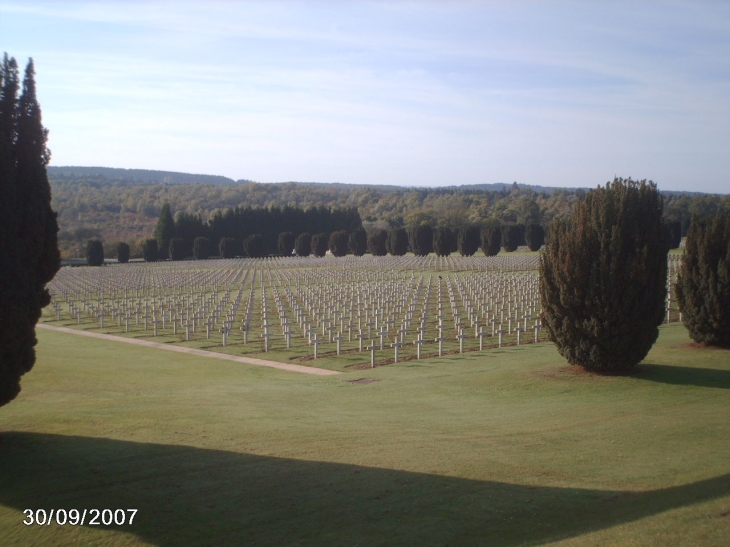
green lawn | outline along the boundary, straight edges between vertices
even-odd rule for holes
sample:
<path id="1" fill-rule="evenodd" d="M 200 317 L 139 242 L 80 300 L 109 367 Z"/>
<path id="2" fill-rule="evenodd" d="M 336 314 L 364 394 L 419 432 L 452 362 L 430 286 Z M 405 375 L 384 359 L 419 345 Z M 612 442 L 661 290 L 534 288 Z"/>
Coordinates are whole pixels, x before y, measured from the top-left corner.
<path id="1" fill-rule="evenodd" d="M 633 377 L 597 377 L 572 371 L 549 343 L 403 363 L 331 377 L 319 377 L 219 361 L 39 330 L 38 363 L 23 379 L 20 397 L 0 410 L 0 545 L 310 545 L 315 546 L 426 545 L 717 546 L 730 542 L 730 351 L 693 349 L 683 326 L 662 326 L 660 340 Z M 121 527 L 23 526 L 25 508 L 139 508 L 134 525 Z M 366 385 L 348 382 L 364 376 L 378 381 Z"/>

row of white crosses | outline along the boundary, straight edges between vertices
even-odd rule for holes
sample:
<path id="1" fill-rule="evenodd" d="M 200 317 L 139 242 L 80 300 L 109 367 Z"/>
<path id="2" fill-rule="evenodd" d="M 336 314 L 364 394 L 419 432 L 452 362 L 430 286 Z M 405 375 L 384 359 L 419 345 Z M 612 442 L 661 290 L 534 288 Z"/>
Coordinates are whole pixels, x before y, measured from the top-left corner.
<path id="1" fill-rule="evenodd" d="M 259 288 L 261 329 L 265 352 L 269 349 L 273 334 L 267 294 L 272 294 L 288 349 L 297 323 L 303 336 L 318 349 L 320 344 L 337 344 L 337 353 L 341 353 L 343 344 L 357 338 L 359 351 L 365 350 L 364 340 L 369 338 L 371 351 L 386 349 L 386 338 L 391 339 L 395 359 L 408 342 L 414 343 L 419 357 L 429 329 L 428 307 L 432 292 L 433 276 L 428 276 L 426 285 L 422 272 L 404 271 L 403 262 L 411 266 L 419 260 L 414 257 L 385 257 L 381 259 L 354 259 L 360 265 L 370 265 L 368 269 L 328 268 L 295 268 L 299 259 L 292 260 L 293 264 L 261 263 L 232 265 L 224 261 L 215 261 L 211 266 L 224 266 L 217 268 L 179 270 L 181 264 L 152 265 L 74 270 L 83 273 L 58 291 L 78 320 L 79 311 L 101 318 L 101 329 L 105 314 L 118 320 L 126 333 L 130 331 L 129 319 L 158 335 L 158 326 L 177 335 L 178 324 L 189 341 L 204 325 L 207 340 L 219 325 L 224 347 L 234 332 L 232 327 L 239 312 L 239 305 L 246 295 L 241 326 L 244 344 L 248 342 L 258 280 Z M 443 343 L 447 341 L 444 324 L 443 283 L 438 283 L 438 323 L 439 353 L 443 353 Z M 425 289 L 427 293 L 422 305 L 422 316 L 417 325 L 413 324 L 419 297 Z M 450 301 L 457 302 L 453 287 L 463 292 L 461 283 L 452 286 L 451 278 L 446 276 Z M 89 271 L 107 278 L 89 281 Z M 460 348 L 463 352 L 465 334 L 459 331 Z M 311 335 L 320 328 L 322 337 Z M 408 334 L 415 336 L 414 341 L 405 340 Z M 56 297 L 54 311 L 61 307 Z M 124 277 L 114 276 L 124 270 Z M 266 279 L 256 272 L 266 272 Z"/>
<path id="2" fill-rule="evenodd" d="M 674 288 L 681 265 L 682 259 L 682 255 L 669 255 L 668 260 L 667 291 L 665 311 L 666 312 L 665 316 L 666 324 L 675 321 L 682 322 L 682 314 L 680 310 L 673 306 L 675 292 Z"/>
<path id="3" fill-rule="evenodd" d="M 526 291 L 527 279 L 535 279 L 534 273 L 523 273 L 534 261 L 532 256 L 518 264 L 518 257 L 445 257 L 349 257 L 342 259 L 310 259 L 224 260 L 151 264 L 133 264 L 99 268 L 64 268 L 50 286 L 54 297 L 48 319 L 84 323 L 83 327 L 128 333 L 135 336 L 164 336 L 181 338 L 179 342 L 209 340 L 217 329 L 221 334 L 221 345 L 243 346 L 254 352 L 314 345 L 314 355 L 319 358 L 321 346 L 331 347 L 327 354 L 339 354 L 345 351 L 371 351 L 371 363 L 376 363 L 376 353 L 390 349 L 396 361 L 411 347 L 420 359 L 425 345 L 438 344 L 440 354 L 444 354 L 444 345 L 456 341 L 462 352 L 473 333 L 483 350 L 484 337 L 516 333 L 509 321 L 534 321 L 539 313 L 535 290 L 521 297 L 515 291 Z M 452 267 L 463 273 L 443 273 L 441 278 L 427 269 Z M 492 319 L 491 335 L 484 329 Z M 515 268 L 519 274 L 504 269 Z M 522 277 L 521 285 L 513 280 Z M 280 329 L 274 326 L 278 318 Z"/>

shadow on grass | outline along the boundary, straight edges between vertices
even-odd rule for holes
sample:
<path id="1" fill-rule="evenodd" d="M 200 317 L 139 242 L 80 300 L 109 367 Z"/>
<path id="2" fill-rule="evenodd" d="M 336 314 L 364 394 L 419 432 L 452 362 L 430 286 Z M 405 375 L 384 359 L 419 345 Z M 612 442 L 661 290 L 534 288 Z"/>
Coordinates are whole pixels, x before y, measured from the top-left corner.
<path id="1" fill-rule="evenodd" d="M 526 543 L 541 543 L 582 534 L 730 494 L 730 474 L 678 487 L 639 493 L 530 486 L 480 481 L 343 464 L 295 460 L 181 446 L 149 444 L 94 438 L 12 432 L 4 433 L 0 446 L 0 504 L 17 509 L 60 508 L 135 508 L 139 510 L 133 526 L 114 527 L 158 545 L 443 545 L 517 546 Z M 32 544 L 33 526 L 24 530 Z"/>
<path id="2" fill-rule="evenodd" d="M 680 385 L 726 389 L 730 389 L 730 370 L 723 370 L 703 368 L 686 367 L 682 367 L 670 365 L 652 364 L 642 364 L 638 365 L 636 370 L 632 377 L 638 379 L 667 384 Z"/>

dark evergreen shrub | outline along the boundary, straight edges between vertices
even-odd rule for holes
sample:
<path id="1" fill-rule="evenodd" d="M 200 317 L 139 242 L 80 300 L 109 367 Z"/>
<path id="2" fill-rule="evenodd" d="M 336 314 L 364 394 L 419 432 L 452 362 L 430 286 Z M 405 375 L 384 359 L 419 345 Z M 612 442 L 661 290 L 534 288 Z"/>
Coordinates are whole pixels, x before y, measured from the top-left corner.
<path id="1" fill-rule="evenodd" d="M 409 244 L 412 252 L 417 256 L 426 256 L 433 251 L 433 230 L 431 226 L 427 224 L 423 224 L 410 229 L 408 234 L 409 238 Z"/>
<path id="2" fill-rule="evenodd" d="M 311 245 L 312 235 L 307 232 L 299 234 L 295 240 L 295 246 L 294 248 L 297 255 L 301 257 L 308 257 L 311 253 Z"/>
<path id="3" fill-rule="evenodd" d="M 459 248 L 458 247 L 458 241 L 461 228 L 458 227 L 451 229 L 451 232 L 449 253 L 453 253 L 458 252 Z"/>
<path id="4" fill-rule="evenodd" d="M 493 226 L 484 229 L 481 233 L 481 248 L 485 256 L 496 256 L 499 252 L 501 248 L 502 236 L 501 226 Z"/>
<path id="5" fill-rule="evenodd" d="M 405 228 L 400 227 L 389 230 L 386 240 L 386 251 L 393 256 L 404 256 L 408 251 L 408 235 Z"/>
<path id="6" fill-rule="evenodd" d="M 97 239 L 88 240 L 86 248 L 86 256 L 87 262 L 89 266 L 101 266 L 104 262 L 104 252 L 103 245 L 101 241 Z"/>
<path id="7" fill-rule="evenodd" d="M 169 242 L 168 256 L 170 260 L 177 261 L 182 260 L 186 257 L 185 247 L 185 243 L 183 239 L 175 237 L 170 239 Z"/>
<path id="8" fill-rule="evenodd" d="M 438 226 L 433 233 L 433 249 L 436 255 L 441 257 L 450 255 L 454 244 L 454 236 L 452 231 L 450 228 L 443 226 Z"/>
<path id="9" fill-rule="evenodd" d="M 205 237 L 198 237 L 194 239 L 193 250 L 193 254 L 196 260 L 204 260 L 208 259 L 210 255 L 211 243 L 209 239 Z"/>
<path id="10" fill-rule="evenodd" d="M 319 233 L 312 236 L 311 244 L 311 248 L 312 254 L 316 257 L 324 257 L 328 249 L 329 238 L 326 233 Z"/>
<path id="11" fill-rule="evenodd" d="M 711 345 L 730 346 L 730 216 L 721 214 L 700 221 L 697 217 L 693 217 L 685 243 L 685 252 L 675 289 L 683 322 L 694 341 Z"/>
<path id="12" fill-rule="evenodd" d="M 363 256 L 367 249 L 367 233 L 364 228 L 360 227 L 351 232 L 348 239 L 348 247 L 351 253 L 355 256 Z"/>
<path id="13" fill-rule="evenodd" d="M 128 263 L 130 256 L 130 246 L 124 242 L 120 242 L 117 247 L 117 259 L 119 263 Z"/>
<path id="14" fill-rule="evenodd" d="M 527 246 L 525 235 L 526 231 L 526 226 L 523 224 L 515 224 L 516 234 L 516 238 L 517 246 Z"/>
<path id="15" fill-rule="evenodd" d="M 296 237 L 294 233 L 290 231 L 280 233 L 277 240 L 277 244 L 278 250 L 281 255 L 287 256 L 291 256 L 293 250 L 295 246 Z"/>
<path id="16" fill-rule="evenodd" d="M 332 254 L 337 257 L 341 257 L 346 255 L 348 250 L 348 245 L 349 235 L 347 231 L 341 230 L 340 231 L 336 231 L 331 234 L 329 240 L 329 249 Z"/>
<path id="17" fill-rule="evenodd" d="M 144 241 L 143 246 L 143 259 L 147 262 L 154 262 L 158 260 L 158 248 L 157 239 L 153 238 L 149 238 Z"/>
<path id="18" fill-rule="evenodd" d="M 388 234 L 385 230 L 377 228 L 368 233 L 367 242 L 367 246 L 369 251 L 372 256 L 385 256 L 387 252 L 386 242 Z"/>
<path id="19" fill-rule="evenodd" d="M 175 237 L 175 223 L 171 211 L 169 203 L 165 203 L 162 207 L 158 220 L 154 234 L 157 241 L 158 249 L 163 252 L 169 250 L 169 243 L 172 238 Z"/>
<path id="20" fill-rule="evenodd" d="M 525 240 L 528 247 L 531 251 L 537 251 L 544 245 L 545 239 L 545 232 L 542 226 L 538 224 L 531 224 L 526 227 L 525 234 Z"/>
<path id="21" fill-rule="evenodd" d="M 261 258 L 266 256 L 265 242 L 261 234 L 253 234 L 244 239 L 243 244 L 244 251 L 250 258 Z"/>
<path id="22" fill-rule="evenodd" d="M 473 256 L 479 248 L 481 239 L 479 226 L 471 225 L 470 226 L 462 227 L 459 232 L 457 246 L 458 246 L 458 250 L 461 256 Z"/>
<path id="23" fill-rule="evenodd" d="M 626 371 L 641 361 L 655 342 L 664 314 L 667 268 L 667 242 L 662 220 L 663 201 L 653 182 L 616 179 L 611 183 L 588 192 L 584 201 L 577 203 L 569 222 L 554 220 L 540 262 L 540 289 L 542 309 L 542 323 L 558 350 L 570 363 L 605 372 Z"/>
<path id="24" fill-rule="evenodd" d="M 238 246 L 237 242 L 234 238 L 226 237 L 222 237 L 219 244 L 219 252 L 221 257 L 226 259 L 233 258 L 238 255 Z"/>
<path id="25" fill-rule="evenodd" d="M 520 237 L 520 229 L 515 225 L 504 225 L 502 228 L 502 248 L 507 252 L 514 252 L 519 245 Z"/>

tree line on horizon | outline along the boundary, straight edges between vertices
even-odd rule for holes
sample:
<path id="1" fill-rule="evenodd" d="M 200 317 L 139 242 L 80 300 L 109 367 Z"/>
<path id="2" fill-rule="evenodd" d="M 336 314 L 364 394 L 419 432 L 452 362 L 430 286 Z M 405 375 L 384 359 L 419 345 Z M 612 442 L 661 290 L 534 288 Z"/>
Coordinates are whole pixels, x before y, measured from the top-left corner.
<path id="1" fill-rule="evenodd" d="M 369 231 L 376 228 L 388 230 L 401 227 L 408 229 L 426 223 L 434 227 L 445 226 L 455 230 L 473 224 L 485 227 L 495 218 L 501 225 L 539 224 L 546 228 L 553 218 L 568 218 L 574 207 L 585 195 L 584 191 L 555 190 L 541 193 L 516 185 L 497 191 L 454 187 L 423 189 L 402 188 L 386 190 L 375 187 L 357 187 L 314 185 L 293 183 L 275 184 L 245 183 L 229 186 L 206 184 L 167 184 L 135 183 L 98 178 L 64 178 L 51 179 L 54 206 L 58 212 L 61 230 L 59 237 L 63 256 L 69 258 L 93 236 L 105 242 L 107 257 L 111 258 L 117 242 L 124 241 L 130 245 L 133 255 L 138 255 L 143 241 L 152 234 L 163 205 L 167 202 L 175 213 L 199 216 L 204 223 L 230 210 L 243 207 L 266 209 L 274 207 L 292 207 L 306 211 L 320 207 L 332 209 L 357 208 L 364 228 Z M 692 214 L 704 219 L 715 213 L 730 212 L 730 196 L 676 194 L 664 196 L 664 220 L 677 222 L 682 236 L 686 235 Z"/>

